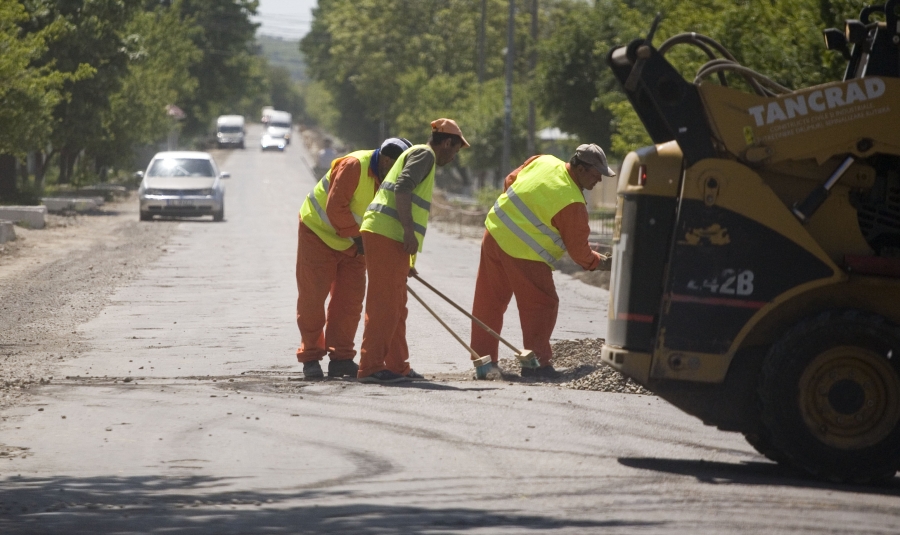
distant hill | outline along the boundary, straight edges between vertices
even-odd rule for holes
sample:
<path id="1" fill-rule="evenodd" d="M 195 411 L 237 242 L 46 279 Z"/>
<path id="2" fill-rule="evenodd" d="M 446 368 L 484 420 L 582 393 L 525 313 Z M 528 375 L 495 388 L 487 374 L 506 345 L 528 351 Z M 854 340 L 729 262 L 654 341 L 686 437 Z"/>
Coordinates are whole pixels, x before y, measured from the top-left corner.
<path id="1" fill-rule="evenodd" d="M 293 80 L 300 82 L 306 81 L 305 68 L 305 63 L 302 55 L 299 50 L 299 41 L 295 40 L 288 40 L 276 37 L 261 35 L 257 35 L 257 42 L 260 47 L 262 55 L 267 58 L 270 64 L 274 66 L 282 67 L 288 70 Z"/>

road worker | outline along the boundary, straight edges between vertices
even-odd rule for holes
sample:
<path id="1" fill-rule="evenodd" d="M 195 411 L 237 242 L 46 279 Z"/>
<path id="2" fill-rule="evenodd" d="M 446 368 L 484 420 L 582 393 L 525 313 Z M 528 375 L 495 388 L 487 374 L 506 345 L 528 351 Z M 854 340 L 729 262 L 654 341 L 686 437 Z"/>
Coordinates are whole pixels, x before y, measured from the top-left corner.
<path id="1" fill-rule="evenodd" d="M 590 232 L 588 215 L 583 190 L 590 190 L 604 178 L 615 176 L 602 149 L 594 144 L 582 144 L 568 163 L 548 155 L 533 156 L 507 176 L 504 184 L 505 192 L 498 198 L 486 219 L 486 228 L 482 244 L 472 314 L 497 332 L 501 331 L 504 314 L 513 295 L 516 299 L 523 336 L 523 347 L 533 350 L 540 363 L 538 368 L 522 367 L 521 375 L 552 379 L 560 374 L 551 365 L 552 354 L 550 338 L 556 323 L 559 302 L 552 276 L 552 263 L 566 253 L 586 270 L 608 269 L 607 258 L 592 250 L 588 242 Z M 498 340 L 473 323 L 470 346 L 480 355 L 490 355 L 496 368 L 498 357 Z"/>
<path id="2" fill-rule="evenodd" d="M 389 383 L 425 378 L 410 368 L 406 338 L 407 298 L 406 279 L 415 273 L 414 262 L 416 254 L 421 251 L 430 211 L 436 166 L 449 164 L 461 148 L 469 146 L 456 122 L 443 118 L 431 122 L 432 132 L 427 144 L 413 146 L 401 155 L 385 179 L 378 193 L 366 212 L 361 227 L 362 240 L 367 254 L 366 268 L 369 280 L 369 289 L 366 297 L 364 330 L 358 375 L 360 382 L 375 383 Z"/>
<path id="3" fill-rule="evenodd" d="M 363 215 L 395 161 L 411 144 L 407 139 L 391 138 L 384 141 L 379 149 L 357 151 L 333 160 L 329 169 L 307 197 L 300 210 L 296 275 L 298 291 L 297 322 L 301 336 L 301 344 L 297 352 L 297 360 L 302 363 L 305 378 L 320 378 L 324 376 L 319 362 L 327 353 L 331 357 L 328 366 L 329 377 L 356 376 L 359 367 L 352 361 L 355 356 L 354 339 L 361 315 L 366 283 L 364 249 L 360 234 L 360 224 Z M 325 302 L 330 293 L 331 297 L 326 315 Z"/>

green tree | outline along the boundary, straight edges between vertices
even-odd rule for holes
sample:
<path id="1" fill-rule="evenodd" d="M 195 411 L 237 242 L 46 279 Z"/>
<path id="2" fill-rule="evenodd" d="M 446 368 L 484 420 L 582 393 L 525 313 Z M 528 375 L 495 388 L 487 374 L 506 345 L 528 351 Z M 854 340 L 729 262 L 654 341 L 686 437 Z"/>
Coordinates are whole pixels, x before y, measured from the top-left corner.
<path id="1" fill-rule="evenodd" d="M 618 92 L 615 80 L 606 64 L 606 56 L 619 31 L 616 25 L 615 6 L 608 2 L 597 2 L 592 6 L 578 0 L 564 0 L 554 5 L 549 14 L 546 33 L 540 44 L 540 59 L 536 87 L 538 102 L 546 114 L 553 118 L 555 124 L 568 133 L 574 134 L 586 142 L 593 142 L 605 147 L 610 143 L 612 114 L 605 96 L 612 92 Z"/>
<path id="2" fill-rule="evenodd" d="M 52 147 L 41 159 L 44 164 L 38 174 L 38 184 L 41 185 L 46 164 L 55 153 L 59 155 L 61 184 L 69 181 L 77 158 L 80 152 L 103 137 L 102 117 L 109 111 L 110 96 L 120 88 L 122 79 L 127 70 L 128 61 L 121 32 L 136 7 L 133 3 L 120 0 L 28 0 L 25 5 L 32 17 L 23 25 L 28 32 L 36 33 L 51 27 L 59 29 L 36 65 L 55 68 L 71 75 L 64 85 L 64 98 L 56 106 L 54 112 L 55 123 L 51 136 Z M 80 76 L 86 65 L 93 71 L 91 76 Z"/>
<path id="3" fill-rule="evenodd" d="M 190 39 L 193 24 L 181 18 L 177 9 L 157 6 L 151 10 L 140 11 L 126 24 L 124 34 L 129 59 L 127 71 L 119 90 L 110 97 L 110 108 L 103 119 L 104 137 L 95 147 L 96 167 L 111 167 L 132 166 L 134 148 L 155 143 L 165 138 L 174 126 L 171 118 L 167 116 L 166 105 L 182 103 L 191 98 L 196 90 L 198 82 L 190 75 L 189 67 L 200 60 L 202 54 Z"/>
<path id="4" fill-rule="evenodd" d="M 419 140 L 428 133 L 428 122 L 442 115 L 458 117 L 471 102 L 469 96 L 479 92 L 477 86 L 478 37 L 480 22 L 480 0 L 423 1 L 419 0 L 319 0 L 311 31 L 301 42 L 300 47 L 306 58 L 310 76 L 331 90 L 338 113 L 337 133 L 353 143 L 369 146 L 386 134 L 397 134 Z M 507 0 L 489 0 L 485 42 L 485 80 L 503 76 Z M 527 13 L 522 12 L 517 22 L 518 41 L 527 45 Z M 527 57 L 521 54 L 517 63 L 519 73 L 524 72 Z M 483 112 L 492 115 L 496 111 L 481 108 Z"/>
<path id="5" fill-rule="evenodd" d="M 0 0 L 0 49 L 4 50 L 0 57 L 0 143 L 0 152 L 22 156 L 27 150 L 39 147 L 48 140 L 53 127 L 52 110 L 62 97 L 60 90 L 66 77 L 48 65 L 37 67 L 33 64 L 47 48 L 46 42 L 58 28 L 54 27 L 35 33 L 25 33 L 19 26 L 28 16 L 21 4 L 15 0 Z"/>
<path id="6" fill-rule="evenodd" d="M 47 42 L 59 29 L 59 25 L 53 25 L 35 33 L 25 33 L 19 25 L 28 20 L 28 14 L 20 3 L 14 0 L 0 0 L 0 53 L 0 137 L 0 153 L 6 160 L 23 157 L 26 152 L 44 146 L 49 140 L 53 125 L 53 109 L 62 98 L 61 89 L 68 76 L 54 69 L 51 65 L 35 66 L 35 62 L 47 49 Z M 0 177 L 0 197 L 13 198 L 18 190 L 15 173 L 3 173 Z"/>
<path id="7" fill-rule="evenodd" d="M 176 0 L 171 3 L 185 19 L 192 21 L 196 29 L 189 34 L 195 45 L 202 53 L 202 57 L 190 65 L 191 76 L 197 80 L 197 89 L 180 104 L 188 115 L 184 129 L 187 135 L 195 136 L 205 134 L 215 117 L 225 112 L 237 111 L 247 104 L 246 97 L 260 93 L 264 87 L 264 71 L 256 54 L 254 38 L 257 26 L 251 19 L 257 12 L 259 0 Z"/>

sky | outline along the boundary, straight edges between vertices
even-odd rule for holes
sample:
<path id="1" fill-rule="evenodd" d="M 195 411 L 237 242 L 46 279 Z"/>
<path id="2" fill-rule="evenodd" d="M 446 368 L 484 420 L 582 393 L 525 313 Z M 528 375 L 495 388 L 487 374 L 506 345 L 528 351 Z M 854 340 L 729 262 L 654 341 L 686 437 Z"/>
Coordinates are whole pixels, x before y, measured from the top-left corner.
<path id="1" fill-rule="evenodd" d="M 317 0 L 259 0 L 258 16 L 253 19 L 261 25 L 257 33 L 292 40 L 300 40 L 309 30 L 312 18 L 311 11 L 317 4 Z"/>

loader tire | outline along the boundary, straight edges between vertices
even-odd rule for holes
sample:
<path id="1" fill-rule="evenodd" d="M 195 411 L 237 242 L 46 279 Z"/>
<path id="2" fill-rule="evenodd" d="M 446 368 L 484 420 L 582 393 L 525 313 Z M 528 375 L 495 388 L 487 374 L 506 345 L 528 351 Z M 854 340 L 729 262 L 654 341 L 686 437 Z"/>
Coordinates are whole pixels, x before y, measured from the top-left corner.
<path id="1" fill-rule="evenodd" d="M 799 323 L 771 347 L 763 366 L 759 390 L 762 423 L 768 434 L 768 442 L 792 465 L 816 477 L 835 482 L 866 483 L 882 481 L 893 477 L 900 467 L 900 328 L 889 323 L 881 316 L 856 310 L 829 310 Z"/>
<path id="2" fill-rule="evenodd" d="M 751 433 L 744 433 L 744 438 L 756 451 L 770 460 L 782 465 L 793 466 L 789 459 L 779 450 L 773 446 L 767 430 L 763 428 Z"/>

